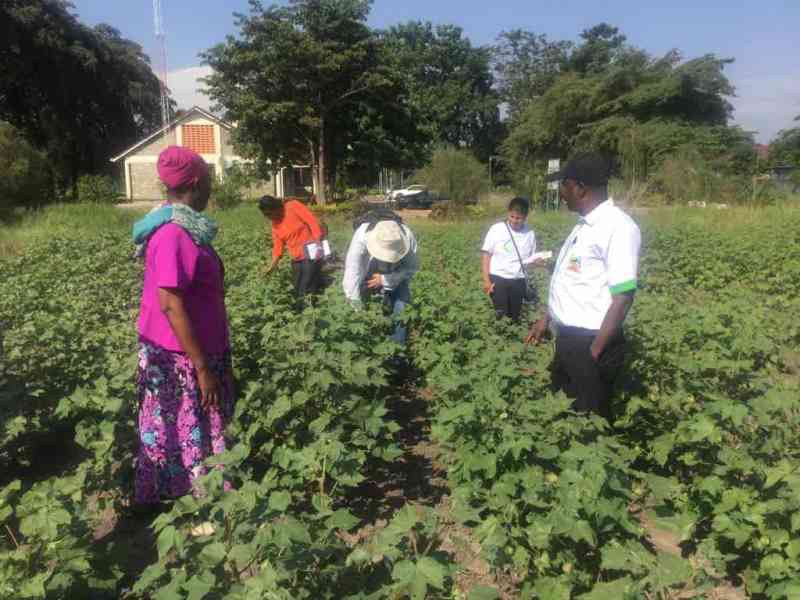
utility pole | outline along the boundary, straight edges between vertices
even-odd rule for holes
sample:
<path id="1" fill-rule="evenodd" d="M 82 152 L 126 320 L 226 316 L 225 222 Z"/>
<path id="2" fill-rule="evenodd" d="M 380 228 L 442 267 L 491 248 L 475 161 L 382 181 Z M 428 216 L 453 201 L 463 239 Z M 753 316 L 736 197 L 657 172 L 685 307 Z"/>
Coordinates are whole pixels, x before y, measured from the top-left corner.
<path id="1" fill-rule="evenodd" d="M 159 46 L 160 62 L 159 66 L 161 116 L 165 138 L 167 134 L 166 127 L 168 126 L 170 119 L 169 91 L 167 85 L 167 64 L 166 37 L 164 27 L 162 4 L 162 0 L 153 0 L 154 26 L 155 36 Z"/>

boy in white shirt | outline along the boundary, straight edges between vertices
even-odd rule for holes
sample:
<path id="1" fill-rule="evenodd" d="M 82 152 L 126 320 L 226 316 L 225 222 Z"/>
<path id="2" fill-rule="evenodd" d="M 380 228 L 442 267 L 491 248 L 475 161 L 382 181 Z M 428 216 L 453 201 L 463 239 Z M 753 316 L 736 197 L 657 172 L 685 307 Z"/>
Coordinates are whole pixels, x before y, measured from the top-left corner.
<path id="1" fill-rule="evenodd" d="M 529 201 L 521 197 L 515 197 L 509 202 L 507 220 L 495 224 L 488 230 L 482 246 L 481 268 L 484 290 L 491 298 L 498 318 L 509 317 L 515 322 L 519 321 L 521 309 L 528 289 L 526 267 L 530 264 L 534 264 L 533 256 L 536 251 L 536 239 L 533 230 L 528 227 L 526 222 L 529 211 Z"/>

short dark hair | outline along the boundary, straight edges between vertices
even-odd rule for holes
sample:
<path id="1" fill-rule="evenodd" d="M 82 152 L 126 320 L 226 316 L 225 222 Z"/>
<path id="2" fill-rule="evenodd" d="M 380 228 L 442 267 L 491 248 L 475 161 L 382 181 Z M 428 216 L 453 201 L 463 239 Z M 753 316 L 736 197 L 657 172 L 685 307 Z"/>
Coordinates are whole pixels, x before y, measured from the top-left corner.
<path id="1" fill-rule="evenodd" d="M 265 195 L 260 198 L 259 203 L 259 209 L 263 212 L 267 212 L 272 213 L 279 212 L 283 208 L 283 204 L 281 200 L 275 197 L 269 195 Z"/>
<path id="2" fill-rule="evenodd" d="M 525 215 L 529 214 L 530 203 L 528 199 L 520 196 L 512 198 L 508 205 L 508 212 L 515 211 Z"/>

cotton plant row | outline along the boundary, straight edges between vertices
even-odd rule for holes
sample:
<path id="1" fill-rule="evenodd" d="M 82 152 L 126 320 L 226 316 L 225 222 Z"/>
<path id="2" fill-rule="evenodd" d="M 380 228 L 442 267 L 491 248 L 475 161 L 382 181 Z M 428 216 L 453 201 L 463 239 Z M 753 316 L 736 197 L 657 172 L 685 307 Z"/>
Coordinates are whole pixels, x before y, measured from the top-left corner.
<path id="1" fill-rule="evenodd" d="M 797 594 L 800 521 L 796 518 L 800 461 L 797 445 L 800 411 L 797 353 L 800 331 L 792 318 L 799 308 L 793 294 L 797 257 L 777 268 L 769 257 L 770 247 L 785 244 L 787 233 L 765 239 L 766 230 L 756 228 L 743 237 L 727 230 L 698 239 L 696 226 L 648 228 L 642 283 L 628 333 L 634 350 L 626 383 L 616 399 L 614 428 L 566 412 L 569 402 L 548 389 L 548 350 L 523 350 L 518 333 L 497 325 L 487 314 L 474 269 L 474 249 L 464 237 L 433 232 L 424 240 L 435 258 L 419 277 L 418 335 L 414 340 L 414 356 L 435 396 L 433 436 L 450 451 L 450 483 L 461 518 L 483 537 L 484 551 L 495 568 L 515 573 L 523 597 L 636 597 L 686 589 L 699 593 L 727 576 L 754 597 L 781 598 Z M 645 513 L 658 527 L 677 533 L 684 557 L 654 552 L 632 511 Z M 737 282 L 729 274 L 742 264 L 764 265 L 764 271 L 744 271 Z M 545 228 L 544 238 L 559 234 Z"/>

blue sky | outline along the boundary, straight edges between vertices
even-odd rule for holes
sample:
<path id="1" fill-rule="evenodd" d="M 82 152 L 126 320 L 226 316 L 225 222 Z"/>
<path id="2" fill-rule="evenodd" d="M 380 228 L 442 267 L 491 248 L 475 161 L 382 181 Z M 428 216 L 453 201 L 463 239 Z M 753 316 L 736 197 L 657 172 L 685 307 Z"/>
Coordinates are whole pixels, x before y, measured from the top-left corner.
<path id="1" fill-rule="evenodd" d="M 390 0 L 375 0 L 370 20 L 374 27 L 384 27 L 412 19 L 459 25 L 476 45 L 491 43 L 500 31 L 519 27 L 546 34 L 552 39 L 575 39 L 581 30 L 603 21 L 619 27 L 631 43 L 655 54 L 662 54 L 672 48 L 679 48 L 687 58 L 709 53 L 737 59 L 726 72 L 737 89 L 735 120 L 747 129 L 757 131 L 759 141 L 768 141 L 779 130 L 793 125 L 792 119 L 800 113 L 800 0 L 599 0 Z M 169 84 L 181 106 L 208 103 L 198 92 L 197 78 L 205 73 L 197 53 L 222 41 L 227 34 L 235 34 L 233 11 L 248 11 L 248 0 L 162 0 L 167 38 Z M 156 57 L 151 1 L 147 0 L 72 0 L 79 18 L 89 24 L 107 22 L 121 31 L 123 35 L 140 43 L 151 56 Z"/>

